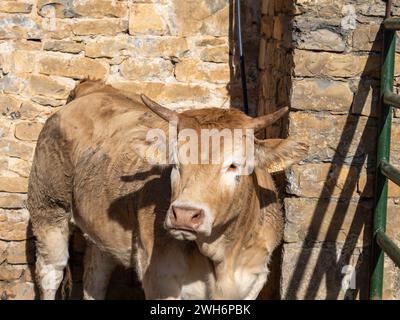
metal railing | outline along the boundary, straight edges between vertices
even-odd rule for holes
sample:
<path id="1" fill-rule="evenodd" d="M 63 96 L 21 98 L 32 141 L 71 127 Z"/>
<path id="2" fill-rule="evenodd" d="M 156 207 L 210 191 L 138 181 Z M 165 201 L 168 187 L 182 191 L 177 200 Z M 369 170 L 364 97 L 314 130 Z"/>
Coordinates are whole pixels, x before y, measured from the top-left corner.
<path id="1" fill-rule="evenodd" d="M 387 215 L 388 179 L 400 186 L 400 171 L 389 163 L 390 155 L 390 145 L 392 114 L 392 107 L 400 108 L 400 96 L 393 93 L 394 64 L 395 60 L 396 42 L 396 31 L 400 29 L 400 18 L 396 18 L 390 17 L 390 13 L 391 1 L 388 1 L 386 18 L 383 23 L 383 54 L 381 74 L 380 95 L 380 114 L 378 122 L 377 164 L 376 171 L 375 208 L 374 214 L 373 229 L 373 238 L 372 255 L 373 261 L 370 288 L 370 299 L 378 300 L 382 298 L 382 294 L 384 266 L 384 254 L 391 258 L 397 266 L 400 266 L 400 248 L 385 234 Z"/>

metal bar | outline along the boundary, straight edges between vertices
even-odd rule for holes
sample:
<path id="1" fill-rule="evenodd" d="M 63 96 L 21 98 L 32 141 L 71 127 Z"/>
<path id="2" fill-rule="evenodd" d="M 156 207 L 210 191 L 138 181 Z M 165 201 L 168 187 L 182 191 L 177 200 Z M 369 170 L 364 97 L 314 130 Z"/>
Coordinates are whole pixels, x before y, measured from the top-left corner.
<path id="1" fill-rule="evenodd" d="M 383 24 L 385 29 L 388 30 L 397 31 L 395 30 L 400 30 L 400 19 L 398 18 L 387 18 L 389 19 L 385 19 Z"/>
<path id="2" fill-rule="evenodd" d="M 400 186 L 400 170 L 399 170 L 389 163 L 385 161 L 381 161 L 380 166 L 381 173 L 386 177 L 395 183 Z"/>
<path id="3" fill-rule="evenodd" d="M 382 173 L 379 167 L 382 161 L 388 161 L 390 154 L 390 138 L 392 114 L 391 106 L 383 102 L 384 93 L 388 91 L 392 92 L 393 84 L 395 49 L 395 42 L 396 40 L 395 31 L 385 29 L 383 37 L 383 55 L 381 79 L 380 100 L 380 113 L 378 127 L 377 160 L 375 199 L 375 207 L 373 221 L 373 233 L 374 237 L 380 231 L 384 232 L 386 227 L 387 200 L 388 188 L 388 179 Z M 370 299 L 382 299 L 384 253 L 375 240 L 373 241 L 372 252 L 372 270 L 370 286 Z"/>
<path id="4" fill-rule="evenodd" d="M 400 248 L 383 232 L 382 231 L 378 231 L 376 235 L 376 239 L 378 244 L 383 250 L 393 261 L 397 266 L 398 267 L 400 267 Z"/>
<path id="5" fill-rule="evenodd" d="M 236 0 L 237 25 L 238 30 L 239 54 L 240 69 L 241 77 L 243 95 L 244 111 L 247 114 L 249 114 L 248 98 L 247 87 L 246 76 L 245 65 L 245 61 L 243 47 L 242 35 L 241 24 L 241 8 L 240 1 L 242 0 Z"/>
<path id="6" fill-rule="evenodd" d="M 398 95 L 392 92 L 386 92 L 384 95 L 384 102 L 387 104 L 397 108 L 400 108 L 400 95 Z"/>
<path id="7" fill-rule="evenodd" d="M 392 9 L 392 0 L 386 0 L 386 4 L 385 17 L 386 18 L 390 17 L 392 12 L 391 13 Z"/>

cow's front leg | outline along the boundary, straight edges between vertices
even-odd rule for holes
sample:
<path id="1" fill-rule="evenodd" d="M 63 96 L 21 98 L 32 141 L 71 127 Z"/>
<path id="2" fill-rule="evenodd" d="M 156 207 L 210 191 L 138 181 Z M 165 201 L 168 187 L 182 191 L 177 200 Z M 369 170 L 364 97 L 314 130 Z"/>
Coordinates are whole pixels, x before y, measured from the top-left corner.
<path id="1" fill-rule="evenodd" d="M 161 299 L 164 300 L 180 300 L 181 298 L 182 284 L 179 277 L 172 274 L 168 274 L 153 272 L 150 267 L 148 271 L 144 276 L 142 283 L 142 286 L 147 300 Z"/>
<path id="2" fill-rule="evenodd" d="M 84 270 L 83 285 L 84 289 L 83 294 L 83 298 L 86 300 L 104 300 L 106 295 L 108 285 L 112 272 L 115 267 L 115 263 L 111 257 L 101 251 L 93 243 L 88 243 L 85 254 L 84 265 Z"/>
<path id="3" fill-rule="evenodd" d="M 257 278 L 254 283 L 246 297 L 245 296 L 244 300 L 253 300 L 257 299 L 258 296 L 265 284 L 267 280 L 268 272 L 266 272 L 258 275 L 257 274 Z"/>
<path id="4" fill-rule="evenodd" d="M 182 249 L 181 244 L 176 245 L 171 241 L 168 245 L 164 246 L 156 247 L 157 251 L 153 252 L 152 256 L 143 275 L 142 284 L 146 298 L 147 299 L 181 299 L 182 287 L 187 270 L 187 266 Z"/>

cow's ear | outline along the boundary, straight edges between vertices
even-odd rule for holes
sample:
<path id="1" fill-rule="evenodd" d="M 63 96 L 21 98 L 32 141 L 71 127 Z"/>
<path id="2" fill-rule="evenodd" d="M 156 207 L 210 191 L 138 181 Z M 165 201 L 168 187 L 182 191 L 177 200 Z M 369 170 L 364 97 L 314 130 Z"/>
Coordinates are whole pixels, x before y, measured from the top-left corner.
<path id="1" fill-rule="evenodd" d="M 290 138 L 288 139 L 271 139 L 261 140 L 255 139 L 255 153 L 257 166 L 266 169 L 270 172 L 275 172 L 282 171 L 306 157 L 309 149 L 308 145 Z"/>

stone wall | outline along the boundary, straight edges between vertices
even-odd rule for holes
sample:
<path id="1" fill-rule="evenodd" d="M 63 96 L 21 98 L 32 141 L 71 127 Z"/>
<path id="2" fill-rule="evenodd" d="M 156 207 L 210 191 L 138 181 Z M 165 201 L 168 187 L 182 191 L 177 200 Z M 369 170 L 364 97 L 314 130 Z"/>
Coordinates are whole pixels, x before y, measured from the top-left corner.
<path id="1" fill-rule="evenodd" d="M 45 120 L 60 107 L 65 104 L 70 93 L 81 79 L 88 77 L 99 79 L 129 92 L 142 92 L 163 104 L 174 109 L 241 106 L 241 92 L 235 58 L 233 4 L 226 0 L 0 0 L 0 299 L 33 299 L 35 294 L 32 275 L 34 268 L 34 252 L 32 236 L 29 230 L 29 215 L 25 207 L 27 183 L 35 142 Z M 243 4 L 243 20 L 248 71 L 251 108 L 255 109 L 256 100 L 257 62 L 259 39 L 259 0 L 251 0 Z M 72 240 L 71 260 L 74 283 L 74 298 L 81 295 L 82 254 L 85 244 L 80 235 L 75 233 Z M 131 289 L 136 284 L 132 271 L 115 274 L 113 281 L 114 291 L 108 297 L 129 298 L 138 297 L 141 293 Z"/>
<path id="2" fill-rule="evenodd" d="M 259 110 L 269 112 L 283 103 L 290 103 L 291 111 L 288 121 L 266 133 L 271 136 L 288 135 L 308 141 L 311 147 L 308 158 L 287 172 L 287 181 L 285 205 L 286 221 L 282 256 L 281 287 L 281 299 L 351 299 L 368 297 L 370 253 L 374 179 L 377 107 L 381 42 L 380 26 L 385 10 L 385 1 L 343 0 L 298 0 L 294 1 L 264 0 L 259 65 L 261 76 Z M 398 206 L 399 189 L 391 184 L 389 193 L 392 198 L 389 202 L 388 232 L 400 244 L 400 224 Z M 384 299 L 400 299 L 400 272 L 387 260 L 385 270 Z M 399 119 L 395 119 L 393 125 L 392 162 L 399 165 Z M 345 275 L 355 268 L 355 289 L 342 290 L 342 282 Z M 396 76 L 400 76 L 400 55 L 396 57 Z M 394 15 L 400 15 L 400 5 L 394 1 Z"/>
<path id="3" fill-rule="evenodd" d="M 276 176 L 278 182 L 286 179 L 285 201 L 286 221 L 283 247 L 275 256 L 271 280 L 266 295 L 284 299 L 343 299 L 366 298 L 368 294 L 371 222 L 373 203 L 377 100 L 379 80 L 380 23 L 384 14 L 384 1 L 376 0 L 242 0 L 245 48 L 251 113 L 267 114 L 284 105 L 291 105 L 290 116 L 265 132 L 268 137 L 296 136 L 309 141 L 311 148 L 308 158 L 282 176 Z M 143 92 L 166 106 L 176 109 L 215 107 L 242 107 L 241 92 L 234 35 L 233 0 L 1 0 L 0 5 L 0 299 L 32 299 L 35 295 L 32 274 L 34 270 L 34 249 L 29 224 L 29 215 L 25 207 L 27 180 L 36 138 L 45 120 L 63 104 L 80 79 L 87 77 L 98 78 L 129 92 Z M 135 298 L 142 297 L 132 270 L 114 273 L 109 298 Z M 82 255 L 86 246 L 80 234 L 75 232 L 71 242 L 72 276 L 74 280 L 73 297 L 81 297 Z M 390 185 L 389 217 L 388 232 L 400 243 L 399 188 Z M 386 264 L 384 299 L 400 298 L 400 272 L 388 260 Z M 393 125 L 392 162 L 399 166 L 400 119 L 396 118 Z M 344 272 L 351 271 L 351 267 L 356 268 L 356 289 L 341 290 Z M 397 55 L 396 84 L 400 78 L 400 54 Z M 394 13 L 400 15 L 400 6 L 395 1 Z"/>

